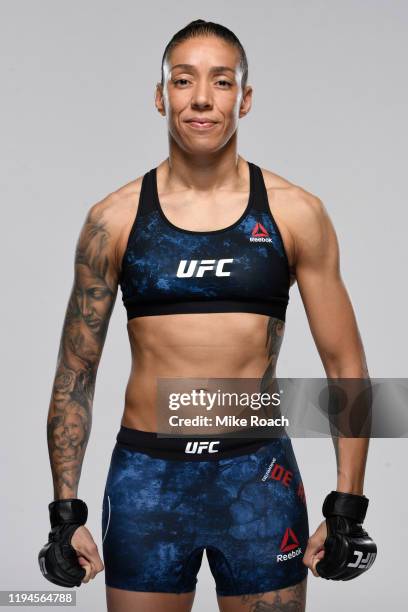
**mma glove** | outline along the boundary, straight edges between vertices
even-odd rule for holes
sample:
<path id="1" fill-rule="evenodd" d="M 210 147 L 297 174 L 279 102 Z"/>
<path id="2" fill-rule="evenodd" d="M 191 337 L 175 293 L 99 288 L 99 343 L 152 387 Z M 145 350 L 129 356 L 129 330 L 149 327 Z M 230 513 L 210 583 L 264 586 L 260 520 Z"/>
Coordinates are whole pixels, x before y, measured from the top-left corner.
<path id="1" fill-rule="evenodd" d="M 334 580 L 349 580 L 357 577 L 369 569 L 374 562 L 377 554 L 377 547 L 373 540 L 362 527 L 369 501 L 364 495 L 358 495 L 347 493 L 332 491 L 324 500 L 322 511 L 326 519 L 327 535 L 324 545 L 325 555 L 316 565 L 316 570 L 322 578 Z"/>
<path id="2" fill-rule="evenodd" d="M 77 499 L 64 499 L 54 501 L 49 504 L 49 512 L 51 527 L 48 541 L 41 550 L 38 556 L 39 565 L 42 573 L 47 580 L 60 586 L 71 588 L 75 586 L 79 587 L 86 573 L 77 560 L 77 554 L 71 543 L 71 538 L 78 527 L 85 524 L 88 516 L 88 509 L 84 501 Z"/>

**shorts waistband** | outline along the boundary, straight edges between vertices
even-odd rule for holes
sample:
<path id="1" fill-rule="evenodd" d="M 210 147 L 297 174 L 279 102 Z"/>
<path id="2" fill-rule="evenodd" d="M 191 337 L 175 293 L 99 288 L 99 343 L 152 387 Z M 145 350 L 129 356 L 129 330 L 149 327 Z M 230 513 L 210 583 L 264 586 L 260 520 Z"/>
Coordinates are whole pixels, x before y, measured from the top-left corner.
<path id="1" fill-rule="evenodd" d="M 200 437 L 163 437 L 154 432 L 148 432 L 126 427 L 122 425 L 116 437 L 117 444 L 158 458 L 203 461 L 214 460 L 253 453 L 264 445 L 282 442 L 282 438 L 242 438 L 210 437 L 206 438 Z"/>

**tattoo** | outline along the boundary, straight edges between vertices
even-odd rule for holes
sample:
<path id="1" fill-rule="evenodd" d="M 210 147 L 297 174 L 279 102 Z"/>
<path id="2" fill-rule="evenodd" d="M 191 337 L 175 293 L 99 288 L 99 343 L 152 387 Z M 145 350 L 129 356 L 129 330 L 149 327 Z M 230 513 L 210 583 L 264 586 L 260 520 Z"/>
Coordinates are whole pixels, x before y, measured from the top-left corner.
<path id="1" fill-rule="evenodd" d="M 262 390 L 270 384 L 274 378 L 276 373 L 276 366 L 278 357 L 284 334 L 284 329 L 285 325 L 284 322 L 276 318 L 270 317 L 267 326 L 266 343 L 268 364 L 262 378 L 262 383 L 261 388 Z"/>
<path id="2" fill-rule="evenodd" d="M 264 594 L 265 593 L 259 593 L 255 594 L 247 594 L 240 596 L 240 600 L 242 604 L 250 606 L 251 605 L 257 600 L 261 600 L 263 598 Z M 245 608 L 245 610 L 250 609 L 252 608 Z"/>
<path id="3" fill-rule="evenodd" d="M 262 377 L 260 385 L 260 392 L 272 394 L 277 391 L 276 386 L 276 365 L 280 349 L 283 339 L 285 326 L 284 322 L 276 318 L 270 317 L 268 321 L 265 344 L 267 353 L 267 366 Z M 261 407 L 260 414 L 267 418 L 275 418 L 279 415 L 275 406 L 265 406 L 267 405 Z"/>
<path id="4" fill-rule="evenodd" d="M 300 600 L 305 597 L 306 593 L 306 580 L 303 581 L 287 589 L 288 592 L 291 592 Z"/>
<path id="5" fill-rule="evenodd" d="M 245 595 L 240 598 L 244 607 L 241 608 L 242 612 L 271 612 L 304 612 L 306 600 L 306 590 L 307 578 L 294 586 L 268 593 L 261 593 L 254 595 Z"/>
<path id="6" fill-rule="evenodd" d="M 58 353 L 56 372 L 51 397 L 47 425 L 47 438 L 54 488 L 54 499 L 76 497 L 83 459 L 91 428 L 91 414 L 97 370 L 117 292 L 117 276 L 113 263 L 109 258 L 110 235 L 103 220 L 103 212 L 97 206 L 89 211 L 76 247 L 74 281 L 65 316 Z"/>

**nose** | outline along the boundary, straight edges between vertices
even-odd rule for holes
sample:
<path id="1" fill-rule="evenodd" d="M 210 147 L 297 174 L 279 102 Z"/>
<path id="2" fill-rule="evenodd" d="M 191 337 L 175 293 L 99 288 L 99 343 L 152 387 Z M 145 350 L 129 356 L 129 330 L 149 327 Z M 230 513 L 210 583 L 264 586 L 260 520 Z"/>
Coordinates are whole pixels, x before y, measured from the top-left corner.
<path id="1" fill-rule="evenodd" d="M 84 316 L 88 316 L 92 311 L 92 301 L 89 297 L 86 291 L 84 291 L 81 296 L 81 301 L 80 299 L 82 313 Z"/>
<path id="2" fill-rule="evenodd" d="M 196 86 L 194 87 L 192 96 L 191 103 L 192 108 L 202 109 L 206 108 L 210 108 L 212 105 L 212 98 L 209 84 L 204 79 L 200 79 L 202 80 L 197 81 Z"/>

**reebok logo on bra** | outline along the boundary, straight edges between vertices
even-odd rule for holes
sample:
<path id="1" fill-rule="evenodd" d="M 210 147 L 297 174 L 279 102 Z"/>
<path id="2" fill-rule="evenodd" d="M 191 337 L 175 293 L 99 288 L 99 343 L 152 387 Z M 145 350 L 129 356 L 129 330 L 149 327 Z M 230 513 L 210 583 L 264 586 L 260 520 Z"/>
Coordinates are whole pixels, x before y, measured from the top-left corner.
<path id="1" fill-rule="evenodd" d="M 272 242 L 272 239 L 270 238 L 268 233 L 264 226 L 261 223 L 257 222 L 254 226 L 251 233 L 250 242 Z"/>
<path id="2" fill-rule="evenodd" d="M 203 277 L 206 272 L 215 272 L 215 276 L 219 277 L 224 276 L 230 276 L 231 272 L 223 269 L 225 265 L 233 262 L 233 259 L 229 258 L 230 259 L 221 259 L 217 260 L 213 259 L 195 260 L 180 260 L 177 272 L 177 277 L 181 278 L 198 277 Z"/>

